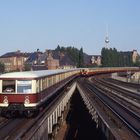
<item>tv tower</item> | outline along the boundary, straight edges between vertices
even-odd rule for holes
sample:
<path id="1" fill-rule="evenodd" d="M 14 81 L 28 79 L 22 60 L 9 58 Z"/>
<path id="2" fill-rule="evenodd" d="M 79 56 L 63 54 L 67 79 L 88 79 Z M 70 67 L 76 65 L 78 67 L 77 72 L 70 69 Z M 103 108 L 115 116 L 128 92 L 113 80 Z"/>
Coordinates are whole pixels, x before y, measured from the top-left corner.
<path id="1" fill-rule="evenodd" d="M 109 48 L 109 43 L 108 30 L 108 26 L 106 27 L 106 31 L 105 44 L 105 48 Z"/>

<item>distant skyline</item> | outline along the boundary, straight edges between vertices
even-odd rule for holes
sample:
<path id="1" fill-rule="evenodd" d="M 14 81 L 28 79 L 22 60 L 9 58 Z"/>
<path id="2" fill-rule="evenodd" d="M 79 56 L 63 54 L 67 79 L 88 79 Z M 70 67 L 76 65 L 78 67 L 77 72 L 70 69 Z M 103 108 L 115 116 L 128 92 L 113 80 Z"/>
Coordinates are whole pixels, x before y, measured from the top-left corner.
<path id="1" fill-rule="evenodd" d="M 24 52 L 35 52 L 39 47 L 40 51 L 45 51 L 45 49 L 55 49 L 58 45 L 66 47 L 69 46 L 73 46 L 79 48 L 83 47 L 83 51 L 89 54 L 100 54 L 102 47 L 105 47 L 106 25 L 108 25 L 109 45 L 110 47 L 115 48 L 119 51 L 130 51 L 136 49 L 140 54 L 140 15 L 139 17 L 140 9 L 140 0 L 68 0 L 5 0 L 0 0 L 0 55 L 3 55 L 4 53 L 13 51 L 20 50 Z"/>

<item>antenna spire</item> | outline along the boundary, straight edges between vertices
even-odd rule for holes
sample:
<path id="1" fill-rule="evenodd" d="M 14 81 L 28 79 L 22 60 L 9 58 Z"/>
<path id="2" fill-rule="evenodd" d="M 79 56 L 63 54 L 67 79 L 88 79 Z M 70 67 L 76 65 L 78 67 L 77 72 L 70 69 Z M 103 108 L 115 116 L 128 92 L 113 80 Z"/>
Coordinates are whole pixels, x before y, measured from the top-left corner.
<path id="1" fill-rule="evenodd" d="M 106 25 L 106 32 L 105 43 L 105 47 L 108 48 L 109 48 L 109 44 L 108 46 L 109 43 L 109 39 L 108 30 L 108 25 Z"/>

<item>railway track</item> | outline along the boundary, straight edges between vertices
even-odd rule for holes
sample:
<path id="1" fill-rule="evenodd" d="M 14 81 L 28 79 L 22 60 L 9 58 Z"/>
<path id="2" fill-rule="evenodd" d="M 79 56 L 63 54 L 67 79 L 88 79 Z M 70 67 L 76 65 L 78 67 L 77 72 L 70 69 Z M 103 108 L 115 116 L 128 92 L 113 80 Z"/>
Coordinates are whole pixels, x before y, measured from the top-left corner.
<path id="1" fill-rule="evenodd" d="M 8 125 L 8 124 L 11 120 L 12 119 L 8 119 L 1 117 L 0 118 L 0 131 L 4 126 Z"/>
<path id="2" fill-rule="evenodd" d="M 111 83 L 113 83 L 117 85 L 122 86 L 126 88 L 137 90 L 139 90 L 140 88 L 140 84 L 127 82 L 120 81 L 115 79 L 109 78 L 104 78 L 105 80 Z"/>
<path id="3" fill-rule="evenodd" d="M 128 88 L 124 88 L 122 84 L 122 86 L 118 86 L 113 83 L 111 83 L 103 79 L 100 79 L 96 78 L 96 79 L 92 79 L 95 81 L 96 80 L 97 84 L 98 83 L 105 86 L 106 87 L 111 88 L 109 89 L 116 91 L 119 95 L 121 92 L 121 95 L 126 97 L 138 103 L 139 105 L 140 103 L 140 94 L 136 93 L 138 92 L 133 92 L 129 90 L 126 89 Z"/>
<path id="4" fill-rule="evenodd" d="M 134 133 L 140 137 L 140 118 L 137 114 L 133 112 L 129 109 L 124 106 L 125 105 L 120 104 L 120 102 L 116 101 L 116 98 L 114 99 L 111 97 L 105 95 L 107 94 L 96 87 L 94 86 L 93 88 L 93 84 L 91 87 L 91 83 L 89 86 L 89 84 L 87 85 L 88 87 L 89 88 L 94 91 L 97 91 L 95 92 L 99 99 L 107 106 L 122 120 Z"/>
<path id="5" fill-rule="evenodd" d="M 102 79 L 96 79 L 98 78 L 95 79 L 91 78 L 93 79 L 89 81 L 92 81 L 96 86 L 97 87 L 104 90 L 105 91 L 107 91 L 104 93 L 111 97 L 116 99 L 117 100 L 129 109 L 133 110 L 136 114 L 138 114 L 139 117 L 140 115 L 140 106 L 139 99 L 133 98 L 133 96 L 136 97 L 138 96 L 133 95 L 135 94 L 130 92 L 130 91 L 125 92 L 127 91 L 125 91 L 120 87 L 116 87 L 114 84 L 110 85 L 104 81 L 100 80 Z M 131 97 L 128 96 L 131 95 Z"/>
<path id="6" fill-rule="evenodd" d="M 49 103 L 47 108 L 46 108 L 41 112 L 40 113 L 37 117 L 28 119 L 26 118 L 9 119 L 7 121 L 3 122 L 1 122 L 0 127 L 0 140 L 4 140 L 5 138 L 5 140 L 24 139 L 24 137 L 29 130 L 36 124 L 38 120 L 42 118 L 46 112 L 47 111 L 48 111 L 51 106 L 54 102 L 50 103 Z"/>
<path id="7" fill-rule="evenodd" d="M 121 121 L 122 122 L 126 125 L 127 128 L 131 131 L 138 137 L 140 137 L 140 117 L 135 113 L 131 110 L 126 107 L 122 104 L 116 99 L 114 99 L 114 98 L 107 95 L 106 93 L 107 92 L 102 89 L 102 90 L 98 87 L 92 83 L 88 81 L 86 81 L 86 88 L 92 93 L 90 93 L 92 98 L 92 94 L 94 94 L 100 101 L 101 102 L 115 114 Z"/>
<path id="8" fill-rule="evenodd" d="M 19 128 L 20 130 L 23 125 L 24 123 L 25 125 L 25 121 L 22 119 L 8 119 L 7 121 L 1 124 L 0 129 L 0 140 L 8 139 L 11 135 L 16 134 L 19 132 Z"/>

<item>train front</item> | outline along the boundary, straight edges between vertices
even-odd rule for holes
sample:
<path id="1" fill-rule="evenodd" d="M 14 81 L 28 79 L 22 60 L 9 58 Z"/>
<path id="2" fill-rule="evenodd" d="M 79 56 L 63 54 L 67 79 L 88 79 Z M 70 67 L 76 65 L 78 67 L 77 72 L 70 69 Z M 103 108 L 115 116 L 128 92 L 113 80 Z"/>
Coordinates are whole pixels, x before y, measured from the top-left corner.
<path id="1" fill-rule="evenodd" d="M 16 115 L 17 113 L 19 114 L 23 114 L 27 116 L 36 110 L 37 102 L 38 102 L 37 95 L 36 97 L 34 86 L 35 88 L 35 80 L 34 80 L 30 78 L 24 78 L 27 77 L 22 74 L 20 77 L 21 72 L 18 73 L 10 73 L 4 74 L 0 76 L 0 114 L 7 117 Z M 19 74 L 18 75 L 18 76 L 15 75 Z"/>

